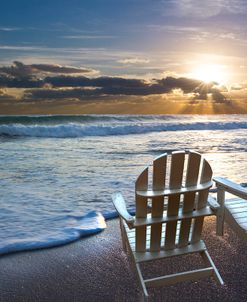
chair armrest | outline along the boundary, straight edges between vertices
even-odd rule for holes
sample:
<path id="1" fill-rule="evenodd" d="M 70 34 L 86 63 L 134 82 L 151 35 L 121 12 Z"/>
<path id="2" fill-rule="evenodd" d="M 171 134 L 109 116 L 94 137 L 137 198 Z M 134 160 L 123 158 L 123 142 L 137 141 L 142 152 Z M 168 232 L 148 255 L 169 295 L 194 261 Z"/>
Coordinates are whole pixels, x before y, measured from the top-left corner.
<path id="1" fill-rule="evenodd" d="M 132 228 L 133 226 L 134 221 L 134 217 L 132 215 L 131 216 L 127 210 L 125 201 L 121 193 L 122 192 L 117 192 L 112 194 L 112 200 L 115 207 L 119 215 L 125 220 L 128 225 L 128 226 Z"/>
<path id="2" fill-rule="evenodd" d="M 247 190 L 245 189 L 241 186 L 225 178 L 221 177 L 214 177 L 213 180 L 215 181 L 216 185 L 218 188 L 222 188 L 223 190 L 228 192 L 241 198 L 246 199 L 247 199 Z"/>
<path id="3" fill-rule="evenodd" d="M 208 204 L 212 210 L 218 210 L 220 207 L 219 203 L 217 202 L 215 198 L 210 195 L 208 197 L 208 201 L 207 199 Z"/>

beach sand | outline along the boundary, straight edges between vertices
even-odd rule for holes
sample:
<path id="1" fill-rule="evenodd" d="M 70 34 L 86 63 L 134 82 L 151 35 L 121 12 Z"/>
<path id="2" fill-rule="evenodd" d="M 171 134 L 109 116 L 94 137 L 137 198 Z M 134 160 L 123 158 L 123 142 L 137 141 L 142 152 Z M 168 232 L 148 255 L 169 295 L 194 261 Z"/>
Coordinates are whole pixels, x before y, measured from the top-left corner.
<path id="1" fill-rule="evenodd" d="M 44 302 L 67 301 L 141 301 L 142 292 L 135 272 L 132 268 L 131 259 L 123 252 L 119 228 L 118 218 L 107 222 L 108 228 L 97 235 L 85 238 L 64 246 L 34 251 L 11 254 L 0 257 L 0 302 L 16 301 L 29 302 L 40 301 Z M 209 217 L 205 224 L 204 239 L 209 251 L 226 285 L 222 286 L 217 284 L 210 278 L 192 282 L 186 282 L 175 285 L 148 290 L 152 301 L 247 301 L 247 244 L 241 242 L 231 230 L 226 225 L 224 237 L 216 237 L 215 232 L 215 220 Z M 176 258 L 171 258 L 165 262 L 157 261 L 152 270 L 148 264 L 144 266 L 145 277 L 151 277 L 153 272 L 160 273 L 175 269 L 181 270 L 191 267 L 192 260 L 200 267 L 199 257 L 184 256 L 181 261 Z"/>

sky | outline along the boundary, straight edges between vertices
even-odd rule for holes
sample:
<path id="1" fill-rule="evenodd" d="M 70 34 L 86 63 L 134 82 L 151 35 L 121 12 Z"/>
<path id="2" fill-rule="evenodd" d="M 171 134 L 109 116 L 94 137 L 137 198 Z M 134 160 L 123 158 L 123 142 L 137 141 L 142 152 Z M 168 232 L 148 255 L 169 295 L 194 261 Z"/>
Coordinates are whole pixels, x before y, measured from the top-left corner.
<path id="1" fill-rule="evenodd" d="M 0 114 L 44 114 L 113 113 L 247 113 L 247 81 L 246 77 L 247 65 L 247 4 L 245 0 L 89 0 L 30 1 L 10 0 L 1 2 L 0 21 Z"/>

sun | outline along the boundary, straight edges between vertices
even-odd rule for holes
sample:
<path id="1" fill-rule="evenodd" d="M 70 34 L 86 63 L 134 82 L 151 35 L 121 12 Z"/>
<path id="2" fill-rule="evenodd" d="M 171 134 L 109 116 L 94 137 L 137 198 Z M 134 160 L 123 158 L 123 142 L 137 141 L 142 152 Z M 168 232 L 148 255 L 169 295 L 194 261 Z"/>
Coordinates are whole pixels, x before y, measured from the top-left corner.
<path id="1" fill-rule="evenodd" d="M 219 84 L 224 84 L 228 81 L 227 76 L 226 69 L 224 65 L 214 64 L 203 64 L 198 66 L 197 65 L 196 69 L 191 72 L 191 76 L 196 79 L 200 80 L 207 83 L 213 81 L 218 83 Z"/>

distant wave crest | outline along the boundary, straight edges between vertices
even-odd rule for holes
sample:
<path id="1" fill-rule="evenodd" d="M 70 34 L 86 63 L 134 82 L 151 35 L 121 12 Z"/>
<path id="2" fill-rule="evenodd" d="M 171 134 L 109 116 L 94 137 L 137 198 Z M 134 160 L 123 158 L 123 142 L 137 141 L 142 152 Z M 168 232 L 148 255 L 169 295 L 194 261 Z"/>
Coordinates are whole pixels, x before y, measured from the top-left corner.
<path id="1" fill-rule="evenodd" d="M 142 134 L 152 132 L 174 131 L 191 130 L 224 130 L 243 129 L 247 129 L 247 122 L 174 122 L 157 122 L 145 123 L 141 122 L 131 123 L 123 122 L 125 123 L 96 123 L 98 124 L 67 123 L 50 125 L 40 124 L 5 124 L 0 124 L 0 136 L 8 136 L 12 137 L 16 136 L 37 137 L 51 137 L 62 138 L 92 136 L 128 135 L 131 134 Z"/>

